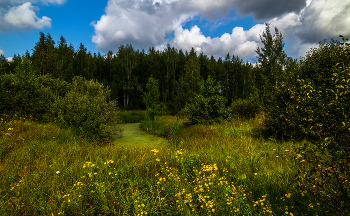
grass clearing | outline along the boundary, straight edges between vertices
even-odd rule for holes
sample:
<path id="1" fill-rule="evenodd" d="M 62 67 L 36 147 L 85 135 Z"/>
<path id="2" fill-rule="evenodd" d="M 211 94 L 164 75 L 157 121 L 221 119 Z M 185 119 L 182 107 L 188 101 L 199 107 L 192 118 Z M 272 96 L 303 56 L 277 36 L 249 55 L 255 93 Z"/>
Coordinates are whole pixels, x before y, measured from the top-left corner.
<path id="1" fill-rule="evenodd" d="M 184 121 L 171 116 L 158 116 L 155 123 L 145 120 L 141 123 L 142 130 L 167 138 L 168 143 L 154 146 L 144 145 L 132 145 L 118 141 L 97 146 L 82 134 L 73 134 L 68 130 L 59 128 L 51 124 L 40 124 L 24 119 L 0 123 L 0 215 L 213 215 L 321 215 L 325 214 L 322 204 L 314 195 L 304 192 L 302 183 L 293 181 L 293 177 L 296 172 L 294 148 L 298 143 L 288 142 L 278 142 L 273 139 L 264 139 L 261 135 L 263 129 L 262 124 L 264 116 L 261 114 L 254 119 L 248 120 L 238 119 L 232 122 L 212 125 L 194 125 L 187 128 L 182 125 Z"/>

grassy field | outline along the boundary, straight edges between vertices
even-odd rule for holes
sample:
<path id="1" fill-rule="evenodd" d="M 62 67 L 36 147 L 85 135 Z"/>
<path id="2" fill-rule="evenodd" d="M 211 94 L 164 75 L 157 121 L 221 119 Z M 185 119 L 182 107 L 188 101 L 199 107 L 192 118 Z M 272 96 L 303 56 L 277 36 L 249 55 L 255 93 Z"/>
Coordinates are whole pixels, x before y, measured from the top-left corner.
<path id="1" fill-rule="evenodd" d="M 293 181 L 293 177 L 298 170 L 295 164 L 295 156 L 294 150 L 298 143 L 288 142 L 278 142 L 272 139 L 264 139 L 261 133 L 262 129 L 263 113 L 254 119 L 248 120 L 237 119 L 236 121 L 213 125 L 196 125 L 185 128 L 182 121 L 172 116 L 157 117 L 156 122 L 144 121 L 139 125 L 148 133 L 160 135 L 169 139 L 166 144 L 151 143 L 142 146 L 122 143 L 117 141 L 101 146 L 94 145 L 84 134 L 72 134 L 69 130 L 61 129 L 52 124 L 43 125 L 24 119 L 8 122 L 0 122 L 0 215 L 324 215 L 321 201 L 313 195 L 303 190 L 303 183 Z M 136 116 L 142 116 L 125 112 L 122 118 L 126 122 L 138 121 Z"/>

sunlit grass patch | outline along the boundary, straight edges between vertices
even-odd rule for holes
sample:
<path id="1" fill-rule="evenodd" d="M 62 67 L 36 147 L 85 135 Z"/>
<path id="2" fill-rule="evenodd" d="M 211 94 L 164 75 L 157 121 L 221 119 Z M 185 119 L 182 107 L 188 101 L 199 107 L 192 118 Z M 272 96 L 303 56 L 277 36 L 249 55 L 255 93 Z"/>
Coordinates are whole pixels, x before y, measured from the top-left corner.
<path id="1" fill-rule="evenodd" d="M 168 145 L 131 145 L 119 142 L 97 145 L 86 141 L 88 137 L 73 134 L 68 130 L 59 128 L 49 124 L 42 125 L 28 121 L 5 122 L 0 125 L 0 148 L 5 149 L 0 166 L 0 215 L 99 215 L 182 215 L 321 215 L 326 206 L 304 188 L 305 182 L 295 182 L 292 177 L 298 172 L 294 159 L 300 157 L 294 153 L 295 142 L 279 142 L 272 138 L 255 137 L 251 130 L 260 126 L 261 117 L 251 120 L 236 119 L 236 121 L 213 125 L 195 125 L 186 127 L 172 116 L 156 117 L 155 127 L 149 133 L 169 136 Z M 2 133 L 11 133 L 6 136 Z"/>

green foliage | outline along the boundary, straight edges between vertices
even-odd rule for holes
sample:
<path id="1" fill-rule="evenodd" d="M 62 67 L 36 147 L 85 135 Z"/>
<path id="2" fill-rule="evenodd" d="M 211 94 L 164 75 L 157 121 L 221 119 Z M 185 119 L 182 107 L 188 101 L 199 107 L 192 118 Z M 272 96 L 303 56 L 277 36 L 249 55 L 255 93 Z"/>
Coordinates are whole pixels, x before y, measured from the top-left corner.
<path id="1" fill-rule="evenodd" d="M 272 92 L 280 86 L 282 82 L 285 78 L 283 71 L 283 67 L 285 64 L 287 57 L 283 49 L 284 45 L 282 34 L 275 26 L 275 33 L 272 37 L 270 30 L 270 24 L 266 22 L 265 24 L 266 26 L 265 30 L 261 36 L 260 34 L 260 39 L 264 46 L 263 48 L 258 47 L 255 51 L 258 55 L 258 61 L 260 64 L 258 72 L 259 72 L 258 79 L 258 88 L 259 94 L 265 102 L 271 96 Z"/>
<path id="2" fill-rule="evenodd" d="M 9 115 L 10 118 L 14 117 L 14 115 L 23 116 L 28 116 L 32 115 L 34 118 L 38 117 L 41 113 L 34 113 L 35 108 L 39 105 L 39 89 L 40 89 L 36 74 L 33 69 L 30 59 L 23 57 L 15 69 L 15 74 L 6 74 L 1 76 L 0 83 L 0 114 L 4 114 Z"/>
<path id="3" fill-rule="evenodd" d="M 120 112 L 119 115 L 121 121 L 125 123 L 132 123 L 141 122 L 143 118 L 144 119 L 147 114 L 146 115 L 146 111 L 136 110 L 131 110 L 133 111 L 128 111 Z"/>
<path id="4" fill-rule="evenodd" d="M 64 97 L 60 97 L 53 103 L 52 112 L 55 117 L 55 123 L 62 127 L 71 128 L 74 132 L 91 137 L 94 141 L 101 142 L 108 142 L 112 141 L 114 135 L 121 136 L 122 130 L 123 132 L 122 126 L 117 114 L 118 114 L 115 101 L 108 102 L 110 91 L 109 89 L 102 89 L 99 83 L 94 81 L 87 81 L 81 77 L 74 77 L 69 91 Z"/>
<path id="5" fill-rule="evenodd" d="M 182 119 L 186 118 L 187 115 L 187 111 L 186 107 L 184 108 L 177 113 L 176 115 L 177 117 Z"/>
<path id="6" fill-rule="evenodd" d="M 232 101 L 231 105 L 231 109 L 233 113 L 238 114 L 238 117 L 247 119 L 254 118 L 259 111 L 257 104 L 251 99 L 239 99 L 235 101 Z"/>
<path id="7" fill-rule="evenodd" d="M 203 95 L 199 94 L 194 99 L 193 103 L 186 105 L 187 112 L 187 116 L 189 120 L 189 124 L 212 124 L 216 122 L 221 122 L 230 116 L 230 114 L 225 108 L 225 104 L 227 99 L 219 95 L 219 90 L 220 86 L 215 84 L 215 80 L 210 77 L 209 75 L 205 85 L 201 88 L 201 92 L 203 92 Z"/>
<path id="8" fill-rule="evenodd" d="M 315 189 L 314 187 L 307 188 L 323 198 L 325 202 L 334 207 L 333 210 L 338 212 L 342 208 L 350 207 L 345 200 L 349 200 L 349 183 L 350 155 L 350 123 L 349 119 L 350 101 L 349 93 L 350 61 L 350 44 L 342 43 L 333 40 L 327 44 L 322 44 L 317 48 L 310 51 L 295 70 L 295 72 L 288 83 L 284 83 L 276 92 L 268 103 L 269 105 L 264 111 L 267 117 L 265 124 L 269 129 L 275 131 L 277 137 L 282 138 L 292 138 L 296 140 L 306 139 L 308 144 L 300 146 L 300 151 L 308 152 L 308 158 L 303 160 L 308 165 L 302 165 L 302 177 L 304 181 L 313 181 L 316 177 L 323 183 Z M 322 170 L 316 168 L 320 166 L 323 167 L 331 167 L 334 171 L 326 177 L 322 174 Z"/>
<path id="9" fill-rule="evenodd" d="M 60 79 L 54 79 L 50 74 L 46 74 L 46 75 L 37 77 L 37 80 L 40 85 L 39 97 L 39 101 L 38 106 L 34 108 L 34 113 L 40 114 L 36 116 L 36 119 L 41 122 L 46 122 L 44 123 L 52 122 L 52 118 L 53 118 L 51 110 L 52 109 L 52 105 L 56 100 L 57 98 L 61 97 L 65 97 L 65 96 L 68 92 L 70 88 L 70 84 Z"/>
<path id="10" fill-rule="evenodd" d="M 200 75 L 200 63 L 197 57 L 196 53 L 193 48 L 192 48 L 187 58 L 188 59 L 184 66 L 185 73 L 183 77 L 180 77 L 179 82 L 181 91 L 178 94 L 175 100 L 175 111 L 176 113 L 184 108 L 185 108 L 186 104 L 191 102 L 194 99 L 195 95 L 201 93 L 200 91 L 202 84 L 203 86 L 203 81 Z"/>
<path id="11" fill-rule="evenodd" d="M 157 115 L 164 115 L 165 113 L 164 106 L 161 106 L 159 100 L 159 94 L 160 96 L 158 89 L 158 81 L 156 80 L 151 76 L 148 80 L 148 82 L 146 86 L 146 89 L 147 93 L 143 91 L 139 86 L 137 89 L 143 93 L 143 101 L 145 104 L 147 108 L 146 108 L 151 119 L 155 119 L 153 118 Z"/>

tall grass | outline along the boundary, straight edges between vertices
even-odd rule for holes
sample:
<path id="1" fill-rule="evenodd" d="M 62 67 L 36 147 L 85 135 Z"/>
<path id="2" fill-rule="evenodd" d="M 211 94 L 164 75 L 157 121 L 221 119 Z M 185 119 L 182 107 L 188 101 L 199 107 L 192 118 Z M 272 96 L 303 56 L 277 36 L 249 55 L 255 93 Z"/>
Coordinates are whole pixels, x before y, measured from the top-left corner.
<path id="1" fill-rule="evenodd" d="M 168 137 L 169 144 L 156 149 L 107 143 L 103 146 L 97 146 L 82 134 L 73 134 L 68 130 L 61 129 L 51 124 L 38 124 L 30 120 L 24 119 L 14 121 L 0 122 L 0 135 L 0 215 L 325 215 L 331 215 L 333 212 L 327 212 L 327 206 L 312 194 L 307 193 L 303 188 L 302 182 L 294 182 L 292 178 L 297 171 L 294 160 L 294 150 L 299 143 L 287 142 L 278 142 L 273 139 L 266 139 L 261 135 L 263 116 L 262 114 L 253 119 L 247 120 L 238 119 L 224 124 L 184 126 L 182 122 L 172 116 L 157 117 L 155 122 L 145 119 L 140 125 L 151 133 Z"/>

